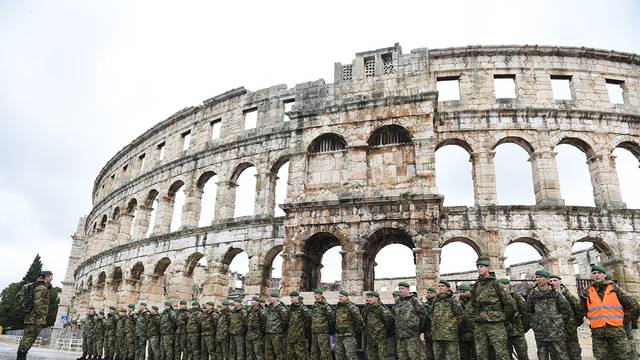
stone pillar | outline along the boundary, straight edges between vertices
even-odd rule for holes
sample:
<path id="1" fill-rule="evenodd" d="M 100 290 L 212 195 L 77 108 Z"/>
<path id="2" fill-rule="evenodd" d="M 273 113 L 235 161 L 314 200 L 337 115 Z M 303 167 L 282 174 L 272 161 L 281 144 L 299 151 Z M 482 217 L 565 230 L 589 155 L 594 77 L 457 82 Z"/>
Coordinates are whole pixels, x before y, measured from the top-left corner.
<path id="1" fill-rule="evenodd" d="M 364 281 L 365 277 L 364 270 L 364 260 L 365 250 L 352 250 L 346 251 L 342 250 L 340 253 L 342 257 L 342 264 L 341 285 L 342 289 L 346 290 L 351 294 L 358 296 L 362 296 L 364 289 Z"/>
<path id="2" fill-rule="evenodd" d="M 420 298 L 426 297 L 427 288 L 436 284 L 439 276 L 439 265 L 441 252 L 441 248 L 437 247 L 437 242 L 434 247 L 418 247 L 413 249 L 416 261 L 416 290 Z"/>
<path id="3" fill-rule="evenodd" d="M 150 307 L 153 304 L 161 304 L 163 300 L 164 296 L 164 276 L 159 276 L 155 274 L 145 274 L 145 280 L 141 288 L 140 293 L 141 300 L 146 300 L 149 304 Z"/>
<path id="4" fill-rule="evenodd" d="M 210 260 L 207 270 L 207 280 L 204 285 L 203 290 L 203 296 L 210 296 L 216 299 L 226 298 L 229 293 L 229 276 L 228 265 L 216 261 Z"/>
<path id="5" fill-rule="evenodd" d="M 497 230 L 485 230 L 485 236 L 487 243 L 487 252 L 486 256 L 490 257 L 490 266 L 492 271 L 495 272 L 497 279 L 501 278 L 506 277 L 506 272 L 504 264 L 505 257 L 504 256 L 504 247 L 502 246 L 502 242 L 500 238 Z"/>
<path id="6" fill-rule="evenodd" d="M 283 249 L 283 260 L 282 271 L 283 275 L 282 282 L 282 293 L 287 294 L 294 290 L 299 291 L 303 289 L 303 285 L 306 281 L 307 275 L 302 271 L 302 267 L 305 255 L 295 245 L 291 244 L 292 245 L 285 245 Z"/>
<path id="7" fill-rule="evenodd" d="M 135 221 L 133 239 L 136 240 L 145 239 L 146 235 L 149 225 L 152 208 L 144 205 L 139 205 L 137 211 L 137 215 Z"/>
<path id="8" fill-rule="evenodd" d="M 117 244 L 122 245 L 128 243 L 131 239 L 131 228 L 134 217 L 134 214 L 122 214 L 120 217 L 121 221 L 120 222 L 119 230 L 117 238 Z"/>
<path id="9" fill-rule="evenodd" d="M 182 221 L 181 228 L 184 229 L 194 228 L 198 227 L 198 225 L 201 209 L 201 204 L 202 196 L 204 191 L 197 186 L 193 186 L 186 191 L 186 196 L 185 203 L 182 210 Z"/>
<path id="10" fill-rule="evenodd" d="M 294 149 L 290 149 L 289 162 L 289 179 L 287 187 L 287 203 L 303 201 L 305 194 L 306 172 L 306 152 L 298 152 Z M 294 139 L 292 135 L 291 144 L 294 144 Z M 297 140 L 302 142 L 302 139 Z"/>
<path id="11" fill-rule="evenodd" d="M 636 245 L 640 239 L 639 233 L 629 232 L 620 233 L 617 233 L 618 238 L 620 253 L 618 256 L 614 256 L 615 260 L 604 264 L 611 270 L 614 279 L 620 280 L 620 282 L 625 289 L 637 297 L 640 296 L 640 275 L 637 264 L 636 255 Z"/>
<path id="12" fill-rule="evenodd" d="M 153 230 L 152 235 L 157 235 L 169 233 L 171 225 L 172 215 L 174 202 L 175 202 L 174 198 L 167 196 L 163 196 L 158 203 L 158 209 L 157 209 L 155 225 Z"/>
<path id="13" fill-rule="evenodd" d="M 367 158 L 368 144 L 349 146 L 346 155 L 346 164 L 348 170 L 345 175 L 349 190 L 354 196 L 362 196 L 362 190 L 367 184 L 367 179 L 368 167 Z"/>
<path id="14" fill-rule="evenodd" d="M 216 183 L 218 187 L 216 194 L 216 203 L 215 216 L 214 216 L 216 220 L 228 219 L 232 219 L 234 217 L 235 203 L 235 195 L 237 186 L 237 182 L 224 180 Z"/>
<path id="15" fill-rule="evenodd" d="M 256 174 L 257 181 L 256 182 L 256 196 L 255 201 L 254 214 L 260 216 L 273 216 L 275 211 L 275 191 L 277 175 L 270 172 L 263 172 L 265 173 Z"/>
<path id="16" fill-rule="evenodd" d="M 610 154 L 597 154 L 592 156 L 587 160 L 593 188 L 594 200 L 596 206 L 606 208 L 625 208 L 626 206 L 622 200 L 620 192 L 619 182 L 616 169 L 615 156 Z"/>
<path id="17" fill-rule="evenodd" d="M 123 304 L 136 303 L 138 302 L 140 295 L 141 285 L 141 281 L 133 278 L 128 277 L 123 283 L 122 299 Z"/>
<path id="18" fill-rule="evenodd" d="M 193 294 L 193 287 L 194 283 L 191 277 L 186 276 L 183 271 L 180 270 L 175 272 L 171 278 L 171 284 L 165 284 L 167 288 L 167 298 L 174 300 L 191 299 Z"/>
<path id="19" fill-rule="evenodd" d="M 244 290 L 245 296 L 260 295 L 261 291 L 262 275 L 262 268 L 259 264 L 259 256 L 250 256 L 249 259 L 249 269 L 244 282 Z"/>
<path id="20" fill-rule="evenodd" d="M 493 159 L 495 152 L 475 152 L 471 155 L 472 169 L 472 174 L 474 190 L 475 205 L 478 206 L 493 205 L 497 204 L 496 181 Z"/>
<path id="21" fill-rule="evenodd" d="M 60 295 L 60 299 L 54 328 L 62 328 L 64 324 L 62 323 L 61 316 L 65 315 L 69 316 L 72 307 L 76 283 L 74 279 L 74 272 L 77 266 L 80 262 L 83 256 L 85 237 L 84 229 L 86 218 L 82 217 L 79 221 L 75 234 L 71 236 L 72 241 L 72 245 L 68 260 L 67 267 L 62 283 L 62 288 L 63 290 Z"/>
<path id="22" fill-rule="evenodd" d="M 89 253 L 90 253 L 89 257 L 93 256 L 102 251 L 106 248 L 105 230 L 103 229 L 97 229 L 93 236 L 92 243 L 89 244 Z"/>
<path id="23" fill-rule="evenodd" d="M 561 196 L 559 179 L 555 157 L 558 153 L 551 151 L 538 150 L 530 155 L 529 160 L 532 166 L 532 173 L 536 204 L 539 206 L 564 206 L 564 201 Z"/>
<path id="24" fill-rule="evenodd" d="M 118 221 L 113 219 L 108 220 L 105 228 L 104 233 L 103 251 L 107 250 L 116 246 L 117 244 L 117 237 L 118 233 L 119 225 Z"/>

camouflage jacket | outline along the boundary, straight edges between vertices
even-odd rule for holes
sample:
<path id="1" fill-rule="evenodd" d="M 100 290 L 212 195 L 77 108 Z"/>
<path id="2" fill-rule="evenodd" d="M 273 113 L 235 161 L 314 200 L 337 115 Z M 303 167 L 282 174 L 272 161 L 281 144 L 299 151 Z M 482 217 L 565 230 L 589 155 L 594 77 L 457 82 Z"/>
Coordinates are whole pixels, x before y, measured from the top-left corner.
<path id="1" fill-rule="evenodd" d="M 571 308 L 572 312 L 572 316 L 568 318 L 565 324 L 565 334 L 575 334 L 576 330 L 583 322 L 583 316 L 581 316 L 580 307 L 580 302 L 577 297 L 570 292 L 564 285 L 561 285 L 559 292 L 563 295 L 568 302 Z"/>
<path id="2" fill-rule="evenodd" d="M 335 319 L 336 317 L 336 336 L 354 336 L 362 333 L 363 323 L 362 317 L 357 307 L 349 300 L 343 302 L 339 302 L 336 306 Z"/>
<path id="3" fill-rule="evenodd" d="M 243 307 L 239 307 L 241 308 L 236 309 L 230 314 L 229 327 L 229 335 L 244 335 L 246 332 L 247 310 Z"/>
<path id="4" fill-rule="evenodd" d="M 189 311 L 185 309 L 178 309 L 176 312 L 176 330 L 175 334 L 178 335 L 186 334 L 186 328 L 189 316 Z"/>
<path id="5" fill-rule="evenodd" d="M 201 324 L 201 335 L 214 335 L 216 330 L 217 321 L 219 317 L 217 310 L 213 310 L 210 312 L 204 311 Z"/>
<path id="6" fill-rule="evenodd" d="M 401 297 L 396 303 L 393 308 L 393 314 L 395 318 L 395 327 L 396 337 L 402 339 L 416 337 L 420 336 L 422 331 L 421 326 L 421 322 L 427 318 L 427 313 L 424 305 L 413 295 L 410 295 L 405 297 Z"/>
<path id="7" fill-rule="evenodd" d="M 111 314 L 107 314 L 104 324 L 105 334 L 105 336 L 115 336 L 116 334 L 116 327 L 118 320 L 118 316 L 116 315 Z"/>
<path id="8" fill-rule="evenodd" d="M 260 306 L 252 307 L 247 316 L 247 330 L 246 339 L 251 340 L 259 339 L 263 337 L 265 333 L 266 321 L 266 317 L 265 310 Z"/>
<path id="9" fill-rule="evenodd" d="M 305 305 L 299 301 L 294 303 L 289 306 L 289 325 L 287 331 L 287 339 L 300 339 L 305 337 L 307 332 L 307 328 L 309 328 L 311 324 L 311 317 L 310 312 Z"/>
<path id="10" fill-rule="evenodd" d="M 136 314 L 133 312 L 131 313 L 125 317 L 125 329 L 124 331 L 126 336 L 133 336 L 135 332 Z"/>
<path id="11" fill-rule="evenodd" d="M 225 309 L 220 312 L 217 322 L 216 327 L 216 340 L 227 340 L 229 337 L 229 327 L 230 313 L 228 309 Z"/>
<path id="12" fill-rule="evenodd" d="M 125 333 L 126 321 L 127 317 L 125 316 L 119 316 L 117 321 L 116 326 L 115 336 L 119 338 L 123 338 L 125 337 Z"/>
<path id="13" fill-rule="evenodd" d="M 623 307 L 626 322 L 633 323 L 637 322 L 640 311 L 640 307 L 637 301 L 629 294 L 614 283 L 612 286 L 612 292 L 616 293 L 618 300 Z M 602 300 L 607 286 L 611 281 L 606 280 L 600 283 L 595 283 L 595 282 L 580 295 L 580 316 L 583 317 L 587 316 L 588 310 L 587 305 L 589 290 L 593 286 Z M 604 333 L 609 325 L 601 328 L 591 329 L 592 336 L 599 336 Z"/>
<path id="14" fill-rule="evenodd" d="M 421 326 L 421 331 L 424 332 L 425 336 L 431 338 L 431 331 L 432 331 L 429 317 L 432 311 L 432 308 L 436 298 L 434 297 L 429 299 L 425 299 L 424 303 L 423 304 L 425 309 L 425 313 L 428 314 L 426 319 L 428 322 L 426 325 L 424 322 L 425 320 L 423 320 L 423 323 Z"/>
<path id="15" fill-rule="evenodd" d="M 515 304 L 513 299 L 505 289 L 501 287 L 492 272 L 488 277 L 479 277 L 476 283 L 474 283 L 471 289 L 471 299 L 475 312 L 475 323 L 502 322 L 513 317 L 515 310 Z"/>
<path id="16" fill-rule="evenodd" d="M 160 335 L 161 319 L 161 318 L 160 314 L 155 313 L 157 314 L 150 315 L 147 330 L 147 337 L 149 338 Z"/>
<path id="17" fill-rule="evenodd" d="M 175 334 L 177 323 L 177 316 L 175 310 L 171 307 L 166 309 L 162 312 L 161 319 L 160 331 L 162 335 L 166 336 Z"/>
<path id="18" fill-rule="evenodd" d="M 379 302 L 377 304 L 366 304 L 362 311 L 362 318 L 363 318 L 365 334 L 367 341 L 385 341 L 388 336 L 387 327 L 391 327 L 394 326 L 393 321 L 393 316 L 388 308 Z"/>
<path id="19" fill-rule="evenodd" d="M 461 328 L 459 334 L 459 339 L 462 341 L 474 341 L 475 323 L 475 314 L 470 297 L 460 296 L 459 301 L 464 310 L 465 314 L 465 319 L 464 324 Z"/>
<path id="20" fill-rule="evenodd" d="M 311 332 L 314 334 L 330 334 L 332 329 L 335 327 L 335 315 L 332 307 L 328 304 L 324 298 L 320 300 L 315 302 L 311 311 Z"/>
<path id="21" fill-rule="evenodd" d="M 186 330 L 187 334 L 199 334 L 201 330 L 201 326 L 203 314 L 200 308 L 191 308 L 189 311 L 189 316 L 187 321 Z"/>
<path id="22" fill-rule="evenodd" d="M 96 318 L 94 330 L 94 336 L 97 337 L 101 338 L 105 336 L 105 324 L 104 326 L 105 321 L 103 317 L 98 315 Z"/>
<path id="23" fill-rule="evenodd" d="M 266 312 L 266 333 L 273 334 L 283 334 L 286 330 L 288 322 L 288 311 L 286 307 L 282 302 L 279 301 L 274 304 L 267 305 Z"/>
<path id="24" fill-rule="evenodd" d="M 446 291 L 438 294 L 435 299 L 431 309 L 431 315 L 432 339 L 435 340 L 458 341 L 458 337 L 459 329 L 464 319 L 464 311 L 461 305 L 453 296 L 452 291 Z"/>
<path id="25" fill-rule="evenodd" d="M 149 313 L 146 309 L 143 311 L 138 313 L 136 316 L 135 330 L 134 332 L 136 336 L 145 337 L 147 336 L 147 329 L 149 318 Z"/>
<path id="26" fill-rule="evenodd" d="M 519 294 L 515 292 L 511 292 L 510 294 L 513 299 L 516 306 L 516 311 L 512 317 L 512 318 L 507 320 L 505 324 L 507 332 L 509 337 L 522 336 L 529 330 L 530 326 L 529 315 L 524 298 Z"/>
<path id="27" fill-rule="evenodd" d="M 89 336 L 90 337 L 94 335 L 95 331 L 96 320 L 96 316 L 95 314 L 93 315 L 87 315 L 82 326 L 83 335 L 85 336 Z"/>
<path id="28" fill-rule="evenodd" d="M 527 300 L 527 311 L 529 315 L 531 326 L 534 331 L 536 341 L 554 341 L 564 338 L 564 324 L 567 318 L 572 316 L 571 307 L 565 298 L 557 291 L 550 286 L 546 291 L 541 291 L 536 285 L 531 292 Z"/>
<path id="29" fill-rule="evenodd" d="M 35 286 L 34 290 L 35 296 L 34 300 L 33 309 L 25 315 L 24 324 L 36 324 L 36 322 L 43 322 L 42 326 L 44 326 L 49 312 L 49 290 L 52 286 L 41 281 L 37 281 L 33 286 Z"/>

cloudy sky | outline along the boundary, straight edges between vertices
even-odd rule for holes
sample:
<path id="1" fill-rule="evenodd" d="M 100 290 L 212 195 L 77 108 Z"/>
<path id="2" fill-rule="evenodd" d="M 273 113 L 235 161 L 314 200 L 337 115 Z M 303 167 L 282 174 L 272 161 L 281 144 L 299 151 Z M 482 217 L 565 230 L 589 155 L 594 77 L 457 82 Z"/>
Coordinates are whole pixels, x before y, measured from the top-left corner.
<path id="1" fill-rule="evenodd" d="M 93 180 L 107 160 L 139 134 L 180 109 L 240 85 L 252 90 L 283 83 L 289 85 L 321 78 L 332 82 L 334 61 L 349 62 L 356 52 L 401 44 L 405 52 L 418 47 L 435 48 L 476 44 L 537 44 L 583 46 L 640 53 L 640 3 L 633 1 L 518 1 L 439 2 L 428 6 L 427 2 L 325 1 L 307 9 L 298 1 L 179 2 L 147 1 L 0 1 L 0 230 L 0 288 L 21 278 L 36 253 L 41 253 L 45 266 L 55 272 L 56 284 L 63 278 L 70 247 L 70 236 L 74 231 L 79 217 L 89 212 Z M 526 159 L 521 152 L 506 149 L 495 156 L 499 176 L 498 185 L 503 203 L 531 201 L 531 190 L 513 186 L 529 167 L 504 166 L 515 158 Z M 449 170 L 439 164 L 438 171 L 452 179 L 441 189 L 450 204 L 465 204 L 472 197 L 463 165 Z M 584 164 L 573 160 L 581 155 L 563 151 L 559 156 L 569 159 L 561 170 L 561 181 L 574 183 L 573 177 L 582 170 L 569 168 Z M 638 205 L 638 195 L 628 186 L 637 176 L 638 164 L 631 159 L 623 189 L 626 202 Z M 588 183 L 586 190 L 577 185 L 563 188 L 563 194 L 575 203 L 591 201 Z M 438 154 L 438 159 L 468 159 L 454 148 Z"/>

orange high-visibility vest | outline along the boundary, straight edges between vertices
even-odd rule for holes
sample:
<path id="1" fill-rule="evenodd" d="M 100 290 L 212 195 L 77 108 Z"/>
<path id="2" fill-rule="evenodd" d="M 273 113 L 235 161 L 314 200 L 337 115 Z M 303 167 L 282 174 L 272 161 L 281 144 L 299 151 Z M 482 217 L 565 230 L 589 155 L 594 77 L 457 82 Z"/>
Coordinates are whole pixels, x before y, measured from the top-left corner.
<path id="1" fill-rule="evenodd" d="M 607 325 L 615 327 L 622 327 L 624 320 L 624 310 L 617 297 L 616 293 L 612 291 L 612 284 L 608 284 L 605 290 L 603 299 L 601 300 L 597 292 L 592 285 L 589 289 L 587 304 L 588 310 L 587 317 L 590 322 L 590 326 L 592 329 L 605 327 Z"/>

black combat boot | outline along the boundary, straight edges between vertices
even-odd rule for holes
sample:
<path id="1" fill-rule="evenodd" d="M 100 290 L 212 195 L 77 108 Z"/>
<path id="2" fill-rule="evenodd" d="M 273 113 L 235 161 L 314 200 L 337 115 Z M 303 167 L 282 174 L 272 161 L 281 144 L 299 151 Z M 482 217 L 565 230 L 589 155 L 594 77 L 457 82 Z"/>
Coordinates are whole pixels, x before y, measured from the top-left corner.
<path id="1" fill-rule="evenodd" d="M 17 357 L 16 360 L 26 360 L 27 358 L 26 359 L 27 352 L 18 351 L 17 353 Z"/>

